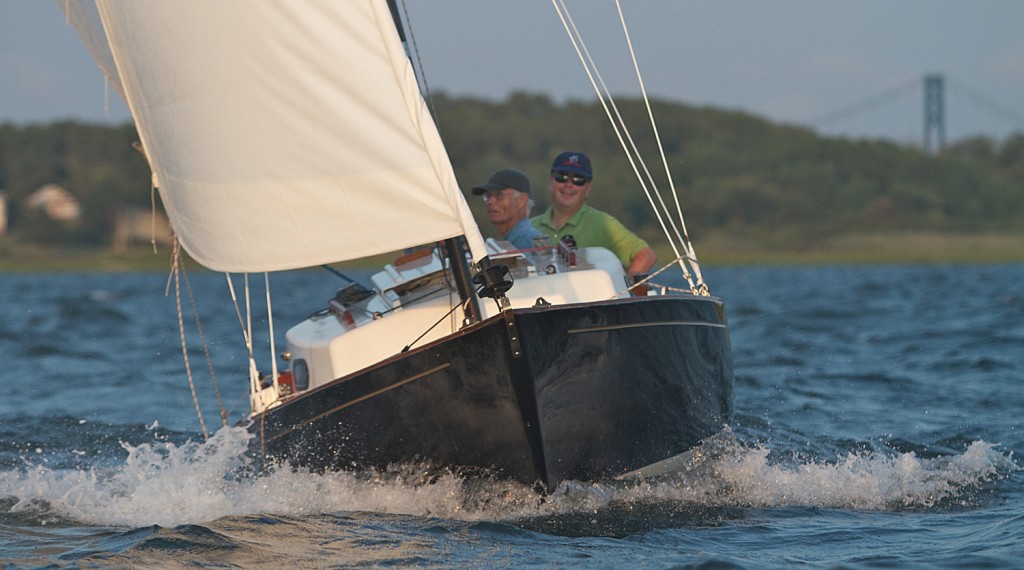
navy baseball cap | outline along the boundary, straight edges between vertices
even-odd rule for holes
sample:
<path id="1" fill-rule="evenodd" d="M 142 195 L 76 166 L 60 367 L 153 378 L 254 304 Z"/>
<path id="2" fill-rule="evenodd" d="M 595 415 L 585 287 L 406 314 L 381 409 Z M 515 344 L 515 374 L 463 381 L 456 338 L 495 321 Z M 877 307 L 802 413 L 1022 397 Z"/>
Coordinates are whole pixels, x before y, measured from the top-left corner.
<path id="1" fill-rule="evenodd" d="M 589 178 L 593 178 L 590 160 L 587 155 L 581 152 L 567 151 L 558 155 L 553 162 L 551 169 L 553 171 L 560 171 L 585 176 Z"/>
<path id="2" fill-rule="evenodd" d="M 472 189 L 472 194 L 477 195 L 482 195 L 489 191 L 498 191 L 510 188 L 527 194 L 532 196 L 532 185 L 527 175 L 518 170 L 510 168 L 504 168 L 493 173 L 487 182 Z"/>

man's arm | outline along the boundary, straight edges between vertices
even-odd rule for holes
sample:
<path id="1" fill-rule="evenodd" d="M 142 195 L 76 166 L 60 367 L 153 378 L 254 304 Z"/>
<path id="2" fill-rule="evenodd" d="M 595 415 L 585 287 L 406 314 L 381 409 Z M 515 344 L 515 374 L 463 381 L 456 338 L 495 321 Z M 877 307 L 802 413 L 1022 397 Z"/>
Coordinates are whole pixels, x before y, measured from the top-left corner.
<path id="1" fill-rule="evenodd" d="M 648 273 L 651 268 L 654 264 L 656 260 L 656 253 L 649 247 L 645 247 L 637 252 L 631 260 L 626 272 L 631 283 L 635 275 Z"/>

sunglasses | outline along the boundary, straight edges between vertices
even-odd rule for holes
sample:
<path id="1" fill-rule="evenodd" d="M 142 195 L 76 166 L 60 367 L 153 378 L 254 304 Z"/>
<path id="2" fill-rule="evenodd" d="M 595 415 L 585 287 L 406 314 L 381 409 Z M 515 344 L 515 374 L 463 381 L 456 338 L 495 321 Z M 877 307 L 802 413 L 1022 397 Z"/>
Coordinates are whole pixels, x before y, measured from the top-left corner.
<path id="1" fill-rule="evenodd" d="M 565 183 L 571 179 L 572 183 L 576 186 L 583 186 L 590 182 L 592 178 L 578 175 L 573 175 L 563 172 L 552 172 L 552 178 L 559 183 Z"/>

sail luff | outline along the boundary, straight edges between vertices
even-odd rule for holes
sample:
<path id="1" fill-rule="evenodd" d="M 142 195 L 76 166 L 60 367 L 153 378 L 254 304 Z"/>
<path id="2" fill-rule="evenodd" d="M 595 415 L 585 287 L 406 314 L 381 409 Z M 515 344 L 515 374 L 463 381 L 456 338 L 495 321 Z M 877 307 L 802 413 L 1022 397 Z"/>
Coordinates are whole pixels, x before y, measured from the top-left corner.
<path id="1" fill-rule="evenodd" d="M 477 260 L 485 254 L 483 241 L 459 187 L 440 137 L 424 103 L 384 0 L 349 2 L 266 2 L 181 0 L 171 3 L 142 0 L 97 0 L 97 6 L 124 91 L 159 185 L 163 202 L 182 244 L 193 258 L 211 269 L 234 272 L 273 271 L 353 259 L 466 234 Z"/>
<path id="2" fill-rule="evenodd" d="M 385 42 L 390 48 L 391 59 L 401 62 L 404 76 L 401 82 L 406 88 L 405 97 L 414 113 L 413 121 L 419 126 L 419 131 L 438 177 L 438 183 L 443 189 L 451 209 L 458 216 L 474 260 L 479 260 L 487 255 L 487 250 L 482 236 L 457 182 L 451 162 L 432 116 L 426 103 L 421 94 L 415 72 L 402 39 L 398 23 L 394 21 L 395 13 L 387 1 L 377 3 L 378 18 L 389 21 L 398 41 Z M 402 48 L 399 53 L 395 53 L 395 46 Z M 387 28 L 382 23 L 382 29 Z"/>
<path id="3" fill-rule="evenodd" d="M 126 98 L 100 18 L 95 2 L 74 0 L 55 0 L 65 14 L 66 22 L 71 25 L 108 82 L 124 101 Z"/>

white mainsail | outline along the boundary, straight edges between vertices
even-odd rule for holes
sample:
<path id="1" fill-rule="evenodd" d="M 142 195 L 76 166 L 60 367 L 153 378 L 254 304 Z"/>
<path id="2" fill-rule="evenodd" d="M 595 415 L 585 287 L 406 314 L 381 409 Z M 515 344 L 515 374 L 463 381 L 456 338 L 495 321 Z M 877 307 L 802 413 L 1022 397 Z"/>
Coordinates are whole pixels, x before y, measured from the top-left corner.
<path id="1" fill-rule="evenodd" d="M 104 70 L 127 100 L 174 229 L 187 252 L 202 265 L 218 271 L 257 272 L 289 269 L 359 258 L 465 234 L 476 260 L 487 254 L 479 230 L 460 191 L 442 141 L 420 95 L 417 83 L 385 1 L 245 0 L 94 0 L 58 0 L 103 69 L 104 54 L 96 54 L 95 38 L 105 36 L 116 70 Z M 90 13 L 98 13 L 103 30 L 87 30 Z"/>

